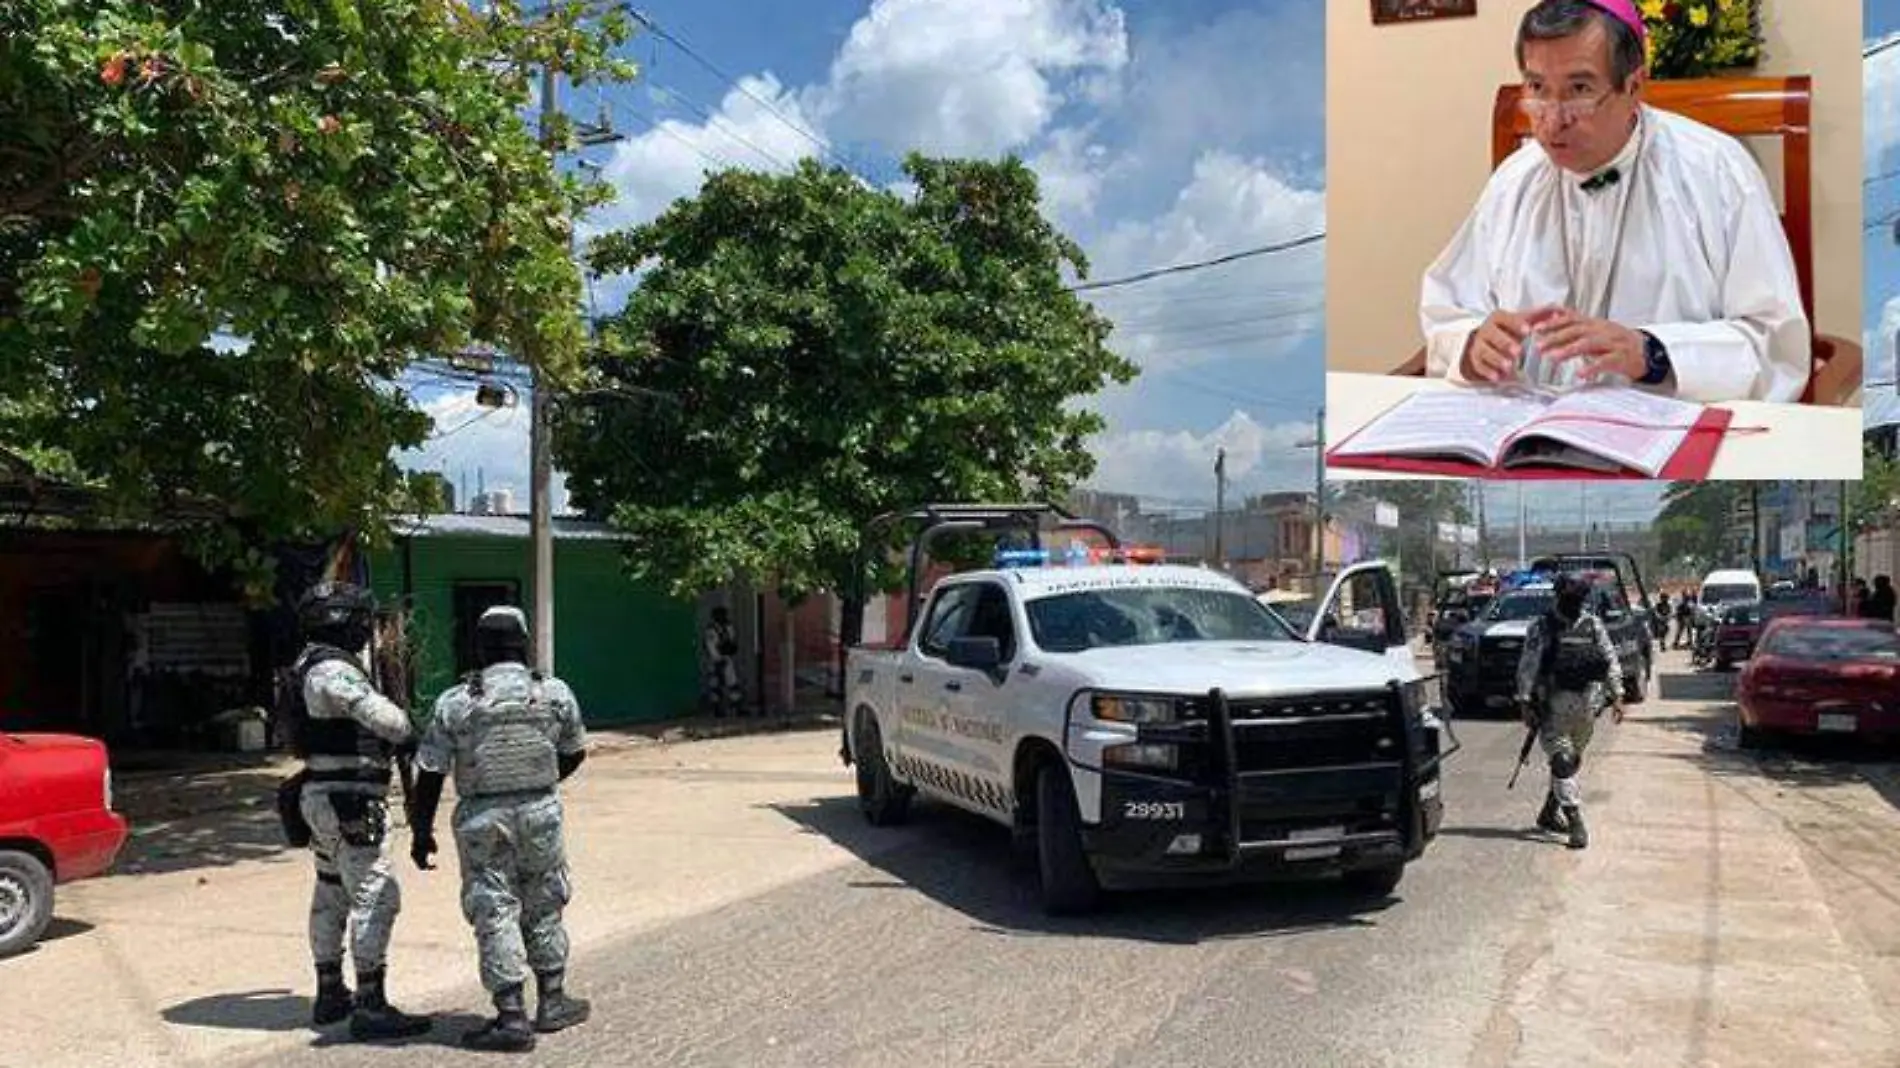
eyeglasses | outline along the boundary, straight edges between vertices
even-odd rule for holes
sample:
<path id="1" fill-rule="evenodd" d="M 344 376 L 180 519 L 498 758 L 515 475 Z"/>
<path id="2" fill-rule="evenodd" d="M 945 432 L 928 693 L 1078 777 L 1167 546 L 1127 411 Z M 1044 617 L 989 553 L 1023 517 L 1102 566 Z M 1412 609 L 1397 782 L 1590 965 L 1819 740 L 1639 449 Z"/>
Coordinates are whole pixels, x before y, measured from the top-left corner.
<path id="1" fill-rule="evenodd" d="M 1518 106 L 1533 122 L 1546 118 L 1553 118 L 1564 124 L 1579 122 L 1591 118 L 1603 104 L 1613 96 L 1619 95 L 1617 90 L 1608 90 L 1598 96 L 1580 99 L 1548 100 L 1525 95 L 1519 97 Z"/>

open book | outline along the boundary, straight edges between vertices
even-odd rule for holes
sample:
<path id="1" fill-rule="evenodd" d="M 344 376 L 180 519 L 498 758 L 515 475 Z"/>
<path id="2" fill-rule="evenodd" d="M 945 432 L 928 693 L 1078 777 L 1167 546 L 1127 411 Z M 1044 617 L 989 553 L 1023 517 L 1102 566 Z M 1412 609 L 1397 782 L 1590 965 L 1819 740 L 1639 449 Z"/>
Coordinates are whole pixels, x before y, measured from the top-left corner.
<path id="1" fill-rule="evenodd" d="M 1718 438 L 1730 414 L 1627 387 L 1597 386 L 1559 393 L 1521 389 L 1465 388 L 1422 390 L 1403 401 L 1330 450 L 1327 458 L 1337 466 L 1380 466 L 1367 461 L 1383 458 L 1458 459 L 1494 471 L 1525 467 L 1556 467 L 1614 475 L 1631 474 L 1656 479 L 1693 433 Z"/>

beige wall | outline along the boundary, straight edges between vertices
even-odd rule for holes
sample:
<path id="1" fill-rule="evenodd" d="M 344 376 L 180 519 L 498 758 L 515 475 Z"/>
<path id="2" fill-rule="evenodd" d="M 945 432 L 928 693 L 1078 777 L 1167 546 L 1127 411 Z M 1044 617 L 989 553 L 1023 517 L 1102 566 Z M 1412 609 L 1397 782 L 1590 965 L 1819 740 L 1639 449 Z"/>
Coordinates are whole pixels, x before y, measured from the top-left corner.
<path id="1" fill-rule="evenodd" d="M 1422 346 L 1416 315 L 1421 275 L 1469 212 L 1490 172 L 1490 113 L 1496 87 L 1518 78 L 1512 51 L 1516 26 L 1531 0 L 1478 0 L 1476 16 L 1382 26 L 1372 25 L 1369 0 L 1327 0 L 1327 360 L 1330 369 L 1387 372 Z M 1857 341 L 1861 336 L 1862 139 L 1861 0 L 1765 0 L 1765 56 L 1757 72 L 1766 75 L 1808 73 L 1814 80 L 1812 180 L 1815 242 L 1816 321 L 1821 332 Z M 1779 195 L 1780 154 L 1772 143 L 1753 145 Z"/>

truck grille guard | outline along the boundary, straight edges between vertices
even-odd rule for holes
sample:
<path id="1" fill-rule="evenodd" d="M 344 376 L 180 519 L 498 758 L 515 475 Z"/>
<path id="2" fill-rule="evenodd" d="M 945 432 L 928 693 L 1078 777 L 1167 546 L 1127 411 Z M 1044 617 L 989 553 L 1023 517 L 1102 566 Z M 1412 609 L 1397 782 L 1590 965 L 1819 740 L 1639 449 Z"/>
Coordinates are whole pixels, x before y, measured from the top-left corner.
<path id="1" fill-rule="evenodd" d="M 1421 720 L 1413 722 L 1406 716 L 1399 684 L 1395 680 L 1382 690 L 1328 698 L 1238 702 L 1218 687 L 1192 703 L 1201 716 L 1177 723 L 1144 725 L 1138 729 L 1138 742 L 1192 746 L 1209 756 L 1194 780 L 1208 791 L 1211 822 L 1220 822 L 1220 860 L 1231 866 L 1252 855 L 1298 849 L 1403 844 L 1419 803 L 1418 788 L 1461 746 L 1447 717 L 1437 716 L 1451 745 L 1436 752 L 1421 753 L 1415 744 L 1419 733 L 1430 728 Z M 1398 829 L 1354 830 L 1348 825 L 1340 833 L 1323 837 L 1247 839 L 1245 835 L 1246 782 L 1337 772 L 1397 770 L 1400 775 Z M 1243 723 L 1248 731 L 1270 730 L 1275 726 L 1298 727 L 1319 723 L 1344 724 L 1378 720 L 1401 739 L 1394 758 L 1338 764 L 1267 768 L 1245 768 L 1238 734 Z M 1236 707 L 1290 708 L 1295 714 L 1236 718 Z M 1439 677 L 1431 674 L 1422 680 L 1428 684 Z"/>

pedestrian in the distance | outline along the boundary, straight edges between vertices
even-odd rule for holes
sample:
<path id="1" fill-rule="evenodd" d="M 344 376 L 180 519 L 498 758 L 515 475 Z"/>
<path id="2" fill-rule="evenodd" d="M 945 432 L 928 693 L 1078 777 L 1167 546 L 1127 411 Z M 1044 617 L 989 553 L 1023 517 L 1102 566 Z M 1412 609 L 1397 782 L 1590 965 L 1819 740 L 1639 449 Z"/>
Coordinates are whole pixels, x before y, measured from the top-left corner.
<path id="1" fill-rule="evenodd" d="M 578 768 L 585 757 L 585 734 L 577 701 L 566 683 L 528 668 L 528 626 L 520 609 L 500 605 L 483 613 L 475 629 L 478 670 L 440 696 L 419 750 L 412 859 L 425 870 L 437 849 L 432 827 L 446 776 L 454 773 L 458 800 L 452 821 L 461 868 L 463 910 L 477 937 L 481 979 L 497 1007 L 497 1017 L 463 1036 L 463 1044 L 479 1050 L 520 1052 L 534 1049 L 537 1032 L 555 1032 L 587 1020 L 590 1002 L 566 994 L 564 981 L 570 946 L 561 913 L 572 898 L 558 785 Z M 525 1009 L 524 987 L 529 969 L 538 981 L 536 1015 L 531 1028 Z"/>

